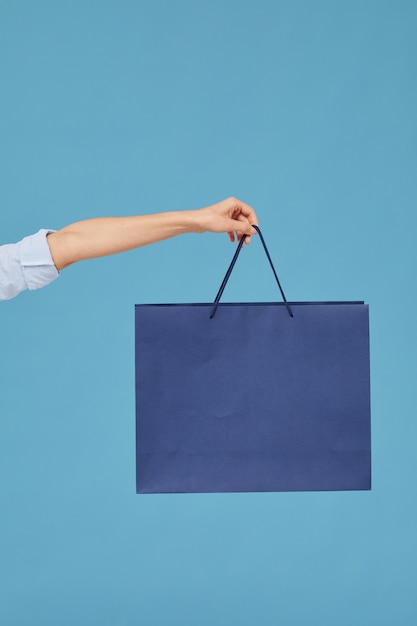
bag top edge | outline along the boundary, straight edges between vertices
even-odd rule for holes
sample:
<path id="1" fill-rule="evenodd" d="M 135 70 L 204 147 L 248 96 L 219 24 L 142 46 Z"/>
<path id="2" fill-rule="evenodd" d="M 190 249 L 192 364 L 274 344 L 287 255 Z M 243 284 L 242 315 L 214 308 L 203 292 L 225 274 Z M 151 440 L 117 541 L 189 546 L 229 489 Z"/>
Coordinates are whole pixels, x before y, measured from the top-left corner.
<path id="1" fill-rule="evenodd" d="M 365 305 L 365 302 L 361 300 L 355 301 L 288 301 L 288 305 L 293 306 L 316 305 Z M 272 302 L 220 302 L 217 307 L 238 306 L 286 306 L 286 303 L 282 302 Z M 199 303 L 149 303 L 135 304 L 135 307 L 143 307 L 150 306 L 154 307 L 179 306 L 186 306 L 213 307 L 215 303 L 206 303 L 203 302 Z"/>

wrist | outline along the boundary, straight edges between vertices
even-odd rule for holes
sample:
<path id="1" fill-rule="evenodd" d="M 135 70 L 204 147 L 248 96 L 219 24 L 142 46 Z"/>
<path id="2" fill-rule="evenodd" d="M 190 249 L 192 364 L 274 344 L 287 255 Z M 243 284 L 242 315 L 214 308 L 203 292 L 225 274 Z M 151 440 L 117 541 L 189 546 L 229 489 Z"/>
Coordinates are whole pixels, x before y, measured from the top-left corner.
<path id="1" fill-rule="evenodd" d="M 186 232 L 195 233 L 204 233 L 206 230 L 202 213 L 203 209 L 199 209 L 195 210 L 187 210 L 182 212 L 182 221 Z"/>

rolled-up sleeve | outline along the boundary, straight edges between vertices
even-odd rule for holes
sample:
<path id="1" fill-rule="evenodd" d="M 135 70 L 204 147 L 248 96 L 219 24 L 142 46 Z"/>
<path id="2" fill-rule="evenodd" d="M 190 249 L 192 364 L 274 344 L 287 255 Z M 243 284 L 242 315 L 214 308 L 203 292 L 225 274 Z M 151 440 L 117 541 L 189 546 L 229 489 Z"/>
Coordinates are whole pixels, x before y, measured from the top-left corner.
<path id="1" fill-rule="evenodd" d="M 58 277 L 59 273 L 54 264 L 47 240 L 47 235 L 55 231 L 42 228 L 37 234 L 26 237 L 17 243 L 0 246 L 0 300 L 5 300 L 13 298 L 25 289 L 34 290 L 46 286 Z"/>

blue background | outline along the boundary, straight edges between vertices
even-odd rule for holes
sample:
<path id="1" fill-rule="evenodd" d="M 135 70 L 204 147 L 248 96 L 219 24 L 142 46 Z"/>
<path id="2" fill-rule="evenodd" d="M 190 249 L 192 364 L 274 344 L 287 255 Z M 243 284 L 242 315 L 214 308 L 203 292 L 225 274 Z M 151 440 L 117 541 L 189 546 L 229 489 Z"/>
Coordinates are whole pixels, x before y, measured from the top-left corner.
<path id="1" fill-rule="evenodd" d="M 1 304 L 0 494 L 0 622 L 6 625 L 188 625 L 383 626 L 416 624 L 417 501 L 416 484 L 416 266 L 417 4 L 413 1 L 302 1 L 167 0 L 82 2 L 0 0 L 0 241 L 12 242 L 43 227 L 58 228 L 82 218 L 198 208 L 233 194 L 254 205 L 289 300 L 364 299 L 370 304 L 373 459 L 372 492 L 148 496 L 135 496 L 133 315 L 135 303 L 212 301 L 234 250 L 225 235 L 189 235 L 115 257 L 81 263 L 64 271 L 54 285 Z M 278 294 L 258 240 L 243 252 L 225 294 L 225 300 L 274 300 Z M 235 393 L 249 381 L 237 381 Z"/>

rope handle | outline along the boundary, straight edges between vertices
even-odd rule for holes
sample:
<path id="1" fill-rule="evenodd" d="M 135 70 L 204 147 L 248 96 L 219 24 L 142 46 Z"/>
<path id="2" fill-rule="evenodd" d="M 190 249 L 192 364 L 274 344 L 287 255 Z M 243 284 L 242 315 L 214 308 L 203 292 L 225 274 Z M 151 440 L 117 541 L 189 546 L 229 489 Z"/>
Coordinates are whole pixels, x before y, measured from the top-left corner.
<path id="1" fill-rule="evenodd" d="M 220 300 L 225 288 L 243 245 L 246 235 L 243 235 L 240 240 L 232 260 L 223 280 L 215 299 L 213 308 L 210 315 L 210 319 L 213 318 L 217 310 Z M 284 302 L 290 317 L 293 317 L 293 313 L 289 304 L 288 303 L 278 277 L 264 239 L 260 229 L 257 225 L 252 225 L 259 235 L 270 265 Z"/>

